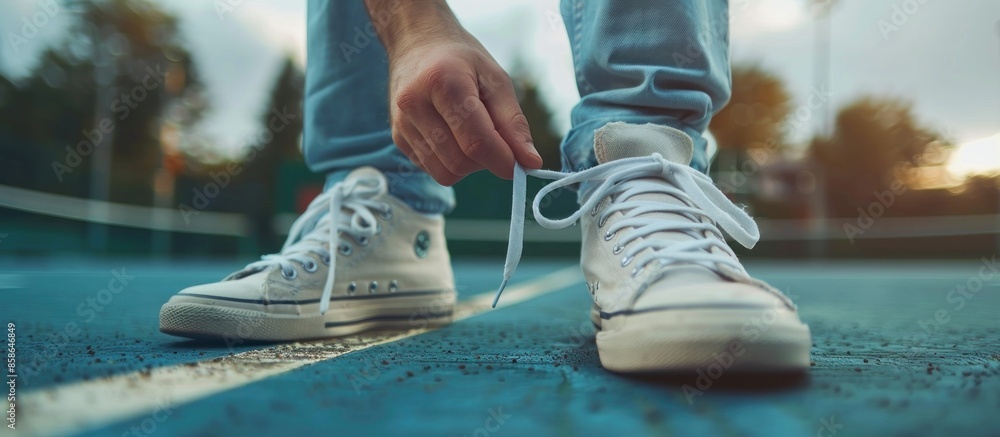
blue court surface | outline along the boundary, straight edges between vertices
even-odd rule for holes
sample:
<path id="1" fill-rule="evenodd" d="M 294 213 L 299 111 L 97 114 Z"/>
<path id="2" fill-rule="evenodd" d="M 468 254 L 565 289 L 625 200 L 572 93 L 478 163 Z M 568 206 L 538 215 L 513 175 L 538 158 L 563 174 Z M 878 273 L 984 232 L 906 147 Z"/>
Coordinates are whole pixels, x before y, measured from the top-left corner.
<path id="1" fill-rule="evenodd" d="M 486 307 L 503 269 L 501 260 L 460 260 L 454 263 L 462 307 L 459 321 L 442 329 L 370 333 L 343 339 L 285 345 L 201 343 L 162 335 L 157 328 L 158 308 L 169 296 L 185 286 L 218 280 L 242 264 L 236 261 L 170 262 L 123 258 L 108 260 L 3 260 L 0 281 L 3 322 L 14 322 L 16 335 L 16 432 L 4 427 L 3 435 L 305 435 L 450 435 L 461 436 L 610 435 L 791 435 L 795 436 L 912 435 L 1000 435 L 1000 335 L 1000 265 L 993 260 L 944 261 L 750 262 L 747 269 L 794 297 L 813 333 L 812 370 L 806 375 L 744 376 L 714 366 L 692 375 L 622 377 L 601 369 L 588 316 L 589 296 L 574 260 L 524 260 L 498 310 Z"/>

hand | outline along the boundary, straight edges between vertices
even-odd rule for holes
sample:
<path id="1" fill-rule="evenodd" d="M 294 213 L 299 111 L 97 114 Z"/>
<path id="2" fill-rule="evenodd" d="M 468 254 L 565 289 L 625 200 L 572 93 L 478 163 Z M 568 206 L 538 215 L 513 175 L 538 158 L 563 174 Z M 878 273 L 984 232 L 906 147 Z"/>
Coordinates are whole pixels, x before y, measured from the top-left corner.
<path id="1" fill-rule="evenodd" d="M 510 78 L 478 41 L 462 29 L 444 26 L 408 39 L 404 36 L 389 50 L 390 70 L 390 109 L 393 140 L 403 153 L 441 184 L 447 186 L 453 185 L 468 174 L 485 169 L 502 178 L 512 179 L 515 160 L 528 169 L 540 168 L 543 162 L 532 142 L 528 123 L 519 106 Z"/>

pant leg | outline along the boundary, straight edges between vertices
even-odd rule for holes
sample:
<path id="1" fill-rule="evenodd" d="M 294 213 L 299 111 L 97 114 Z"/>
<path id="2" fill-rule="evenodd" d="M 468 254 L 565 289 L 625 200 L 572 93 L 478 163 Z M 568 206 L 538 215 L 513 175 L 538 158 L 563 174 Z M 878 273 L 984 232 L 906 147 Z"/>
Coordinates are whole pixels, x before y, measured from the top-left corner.
<path id="1" fill-rule="evenodd" d="M 609 122 L 620 121 L 641 124 L 650 123 L 666 125 L 686 132 L 694 140 L 695 150 L 692 167 L 707 172 L 706 140 L 703 136 L 712 115 L 724 106 L 731 94 L 728 37 L 728 0 L 562 0 L 561 10 L 571 43 L 577 83 L 582 99 L 572 111 L 572 127 L 561 145 L 564 171 L 577 171 L 596 165 L 593 147 L 594 131 Z"/>
<path id="2" fill-rule="evenodd" d="M 389 192 L 419 211 L 425 213 L 442 213 L 454 208 L 454 191 L 437 183 L 428 175 L 412 164 L 395 146 L 391 137 L 388 107 L 388 66 L 386 52 L 377 37 L 363 2 L 359 0 L 308 0 L 306 81 L 305 86 L 303 147 L 306 162 L 312 171 L 327 174 L 327 187 L 341 180 L 354 168 L 373 165 L 387 175 Z"/>

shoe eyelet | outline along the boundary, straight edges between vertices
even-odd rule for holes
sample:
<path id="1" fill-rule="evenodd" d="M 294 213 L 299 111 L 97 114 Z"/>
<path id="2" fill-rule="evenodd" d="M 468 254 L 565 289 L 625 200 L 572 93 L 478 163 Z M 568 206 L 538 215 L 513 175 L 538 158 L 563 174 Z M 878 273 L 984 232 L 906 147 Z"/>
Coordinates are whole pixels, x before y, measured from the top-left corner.
<path id="1" fill-rule="evenodd" d="M 307 261 L 309 262 L 303 264 L 303 269 L 307 272 L 312 273 L 317 271 L 318 269 L 318 265 L 315 261 L 311 260 Z"/>
<path id="2" fill-rule="evenodd" d="M 607 241 L 611 241 L 609 240 L 613 239 L 617 232 L 618 231 L 614 232 L 606 232 L 604 236 L 604 240 Z"/>
<path id="3" fill-rule="evenodd" d="M 347 244 L 342 244 L 338 249 L 341 254 L 345 256 L 349 256 L 351 255 L 353 251 L 351 246 Z"/>
<path id="4" fill-rule="evenodd" d="M 348 295 L 353 296 L 357 290 L 357 286 L 355 282 L 351 282 L 347 287 L 347 291 Z"/>
<path id="5" fill-rule="evenodd" d="M 645 267 L 640 267 L 642 268 L 634 268 L 631 273 L 631 276 L 634 278 L 641 274 L 644 270 Z"/>
<path id="6" fill-rule="evenodd" d="M 361 236 L 358 240 L 359 244 L 360 244 L 363 246 L 367 246 L 369 242 L 369 238 L 366 236 Z"/>
<path id="7" fill-rule="evenodd" d="M 396 292 L 398 288 L 398 282 L 395 280 L 391 280 L 388 286 L 388 290 L 391 294 L 392 293 Z"/>
<path id="8" fill-rule="evenodd" d="M 428 231 L 422 229 L 417 235 L 414 242 L 414 251 L 417 257 L 422 259 L 427 257 L 429 254 L 429 247 L 431 243 L 431 238 Z"/>
<path id="9" fill-rule="evenodd" d="M 591 211 L 591 215 L 593 216 L 597 216 L 597 215 L 603 207 L 608 199 L 606 198 L 597 202 Z"/>
<path id="10" fill-rule="evenodd" d="M 624 247 L 621 247 L 617 245 L 616 244 L 613 248 L 612 253 L 615 255 L 617 255 L 621 253 L 624 249 Z"/>
<path id="11" fill-rule="evenodd" d="M 385 209 L 385 210 L 380 212 L 380 217 L 385 220 L 391 220 L 393 217 L 393 212 L 391 207 L 390 207 Z"/>
<path id="12" fill-rule="evenodd" d="M 321 261 L 325 264 L 329 266 L 331 261 L 331 257 L 330 253 L 326 253 L 321 257 Z"/>
<path id="13" fill-rule="evenodd" d="M 369 285 L 369 292 L 370 294 L 374 294 L 377 290 L 378 286 L 378 284 L 376 281 L 372 281 Z"/>
<path id="14" fill-rule="evenodd" d="M 625 267 L 630 264 L 634 257 L 630 256 L 627 256 L 623 258 L 621 262 L 621 267 Z"/>
<path id="15" fill-rule="evenodd" d="M 289 270 L 281 269 L 281 273 L 284 278 L 289 280 L 294 279 L 297 277 L 297 270 L 293 269 Z"/>

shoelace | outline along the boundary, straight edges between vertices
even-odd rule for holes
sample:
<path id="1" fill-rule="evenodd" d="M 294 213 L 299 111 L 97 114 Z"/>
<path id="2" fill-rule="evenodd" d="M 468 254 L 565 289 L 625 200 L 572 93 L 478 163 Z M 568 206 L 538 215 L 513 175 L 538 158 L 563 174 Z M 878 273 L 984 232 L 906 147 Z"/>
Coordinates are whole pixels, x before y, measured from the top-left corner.
<path id="1" fill-rule="evenodd" d="M 589 210 L 596 214 L 598 205 L 608 196 L 617 195 L 616 201 L 606 208 L 598 220 L 603 224 L 613 212 L 626 211 L 624 217 L 608 228 L 605 238 L 609 240 L 620 230 L 631 227 L 633 231 L 622 235 L 614 250 L 624 253 L 621 267 L 626 267 L 644 249 L 653 249 L 642 259 L 637 260 L 632 274 L 636 275 L 648 264 L 658 260 L 665 265 L 685 263 L 698 264 L 718 272 L 718 264 L 727 266 L 744 275 L 748 275 L 724 240 L 719 227 L 744 247 L 752 248 L 760 237 L 755 221 L 744 211 L 735 205 L 717 188 L 709 177 L 688 166 L 668 161 L 658 154 L 652 156 L 620 159 L 575 173 L 540 170 L 527 171 L 519 165 L 515 165 L 510 234 L 503 279 L 492 304 L 495 307 L 504 289 L 516 270 L 522 255 L 527 175 L 555 181 L 542 188 L 536 195 L 532 204 L 535 219 L 543 228 L 561 229 L 572 225 Z M 546 218 L 540 210 L 540 202 L 548 193 L 583 182 L 600 182 L 583 205 L 570 216 L 560 219 Z M 680 231 L 696 237 L 693 241 L 671 241 L 648 239 L 624 249 L 630 242 L 661 231 Z M 689 202 L 697 208 L 679 205 L 630 198 L 643 193 L 664 193 Z M 673 213 L 690 217 L 693 221 L 684 221 L 642 216 L 653 212 Z M 668 184 L 635 179 L 651 177 L 665 179 Z M 721 249 L 726 254 L 710 253 L 712 246 Z M 703 238 L 704 230 L 715 238 Z M 709 218 L 709 223 L 702 222 L 701 217 Z"/>
<path id="2" fill-rule="evenodd" d="M 295 277 L 293 262 L 299 263 L 309 273 L 318 268 L 309 253 L 315 253 L 329 266 L 326 280 L 320 302 L 320 315 L 328 310 L 336 275 L 336 259 L 330 251 L 335 247 L 346 255 L 350 249 L 349 243 L 341 240 L 341 235 L 347 234 L 363 246 L 380 231 L 372 210 L 378 210 L 384 217 L 392 213 L 389 205 L 371 199 L 380 193 L 378 178 L 357 178 L 347 182 L 340 182 L 315 198 L 304 213 L 294 222 L 280 253 L 261 256 L 261 260 L 248 265 L 240 272 L 258 272 L 275 265 L 280 267 L 285 278 L 291 279 Z M 306 231 L 308 225 L 315 222 L 315 226 L 310 230 Z M 351 212 L 344 215 L 344 210 Z"/>

